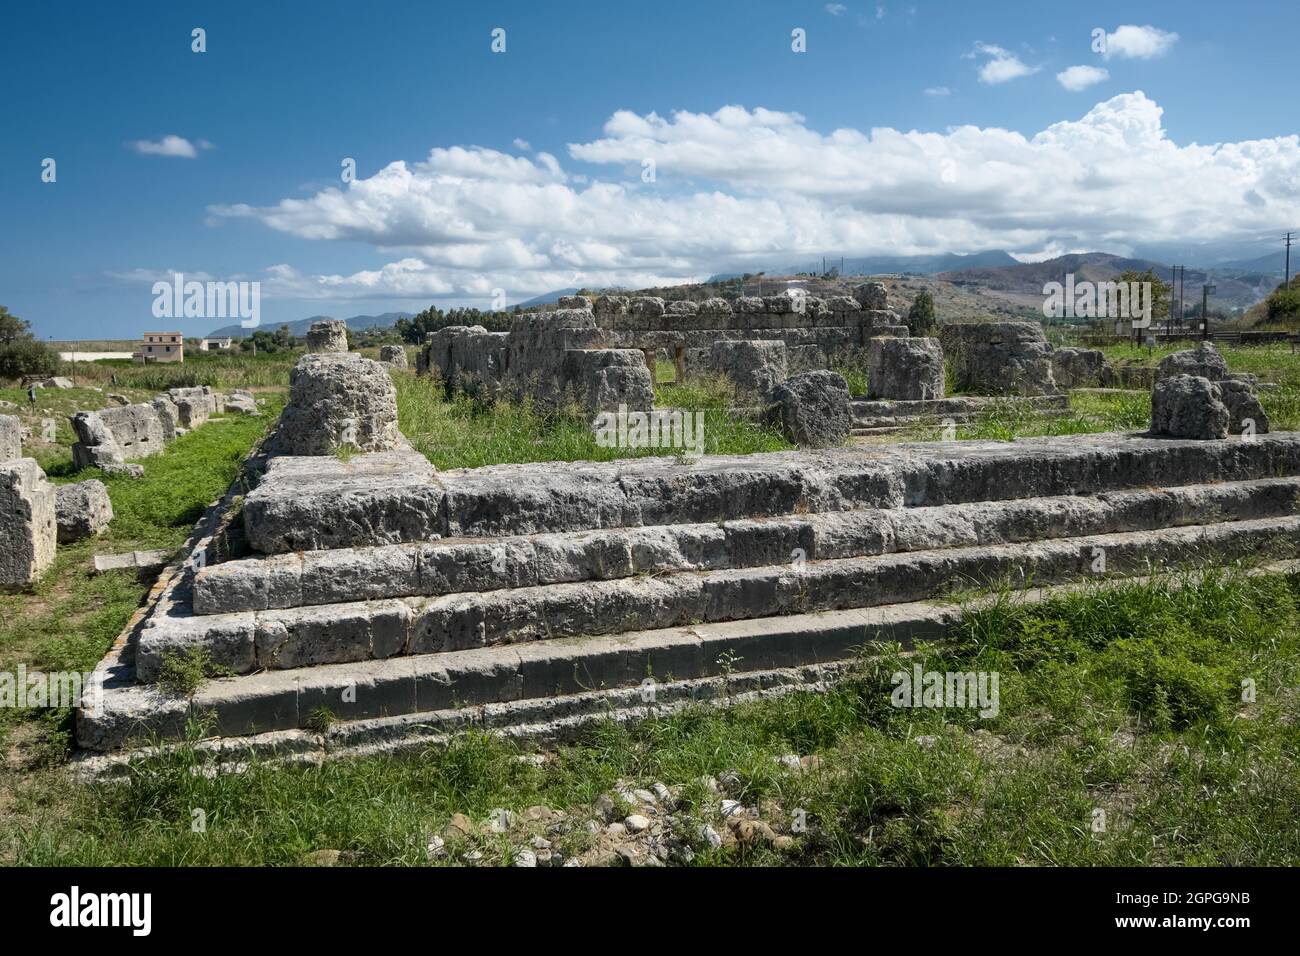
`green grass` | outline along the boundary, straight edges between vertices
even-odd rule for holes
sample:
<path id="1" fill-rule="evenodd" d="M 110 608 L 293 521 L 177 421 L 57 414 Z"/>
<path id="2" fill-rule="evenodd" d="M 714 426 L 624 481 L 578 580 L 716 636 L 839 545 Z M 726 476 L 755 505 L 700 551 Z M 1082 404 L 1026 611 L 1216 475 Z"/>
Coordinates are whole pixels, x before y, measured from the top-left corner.
<path id="1" fill-rule="evenodd" d="M 58 482 L 97 478 L 107 484 L 115 518 L 100 537 L 59 547 L 54 565 L 25 593 L 0 594 L 0 670 L 13 671 L 20 662 L 41 671 L 92 671 L 143 599 L 148 588 L 130 571 L 116 571 L 92 577 L 90 567 L 94 554 L 181 546 L 204 509 L 223 494 L 239 472 L 244 456 L 277 416 L 282 399 L 272 395 L 260 416 L 232 416 L 205 424 L 174 441 L 163 453 L 141 460 L 145 473 L 140 480 L 105 475 L 93 468 L 73 474 L 67 444 L 50 446 L 45 456 L 52 480 Z M 0 708 L 0 744 L 17 740 L 22 744 L 15 759 L 20 764 L 63 758 L 70 738 L 70 716 L 67 710 L 36 711 Z M 59 435 L 70 444 L 72 435 Z M 67 396 L 67 392 L 41 394 Z"/>
<path id="2" fill-rule="evenodd" d="M 630 449 L 598 446 L 588 416 L 573 408 L 544 413 L 528 404 L 500 400 L 489 405 L 460 395 L 447 402 L 440 383 L 434 378 L 401 374 L 393 376 L 397 385 L 400 428 L 415 447 L 440 469 L 475 467 L 492 464 L 544 461 L 608 460 L 653 455 L 675 456 L 679 450 L 671 448 Z M 734 402 L 728 390 L 718 382 L 705 380 L 684 385 L 662 384 L 657 387 L 656 407 L 703 412 L 705 454 L 740 454 L 781 450 L 791 447 L 773 430 L 728 414 L 727 408 Z"/>
<path id="3" fill-rule="evenodd" d="M 800 693 L 723 710 L 700 708 L 630 726 L 603 722 L 535 767 L 516 758 L 528 748 L 470 732 L 447 748 L 401 757 L 368 757 L 303 768 L 255 764 L 238 776 L 198 773 L 207 758 L 189 749 L 141 765 L 129 787 L 102 785 L 53 793 L 54 777 L 40 776 L 16 790 L 0 835 L 7 861 L 28 864 L 294 864 L 313 849 L 339 848 L 352 863 L 424 865 L 424 844 L 457 812 L 482 821 L 496 806 L 518 811 L 536 803 L 566 810 L 574 821 L 619 779 L 682 785 L 686 815 L 709 820 L 718 802 L 697 782 L 702 775 L 737 774 L 739 798 L 784 833 L 799 809 L 809 826 L 792 850 L 696 847 L 700 865 L 770 863 L 834 865 L 1295 865 L 1300 862 L 1300 830 L 1294 826 L 1294 807 L 1300 804 L 1296 684 L 1300 677 L 1300 580 L 1279 576 L 1245 577 L 1223 574 L 1180 589 L 1161 581 L 1071 594 L 1043 605 L 1025 606 L 1010 596 L 964 617 L 953 643 L 923 648 L 904 663 L 888 648 L 827 694 Z M 994 720 L 966 711 L 890 707 L 891 672 L 918 661 L 928 670 L 997 671 L 1002 707 Z M 789 753 L 819 755 L 822 770 L 791 775 L 774 758 Z M 557 842 L 572 855 L 589 839 L 579 826 Z M 503 840 L 483 838 L 488 863 L 507 858 Z M 1257 701 L 1244 704 L 1240 687 L 1245 679 L 1255 680 Z M 190 831 L 195 808 L 206 812 L 206 833 Z M 1106 813 L 1106 831 L 1092 832 L 1097 809 Z"/>

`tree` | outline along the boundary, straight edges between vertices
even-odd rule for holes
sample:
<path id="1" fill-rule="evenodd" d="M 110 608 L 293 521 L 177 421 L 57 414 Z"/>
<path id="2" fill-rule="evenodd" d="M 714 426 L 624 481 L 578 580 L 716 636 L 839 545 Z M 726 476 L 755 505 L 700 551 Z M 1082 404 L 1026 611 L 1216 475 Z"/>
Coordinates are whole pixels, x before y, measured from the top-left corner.
<path id="1" fill-rule="evenodd" d="M 928 335 L 935 325 L 935 313 L 933 297 L 929 291 L 922 290 L 916 296 L 909 310 L 906 321 L 910 335 L 916 337 Z"/>
<path id="2" fill-rule="evenodd" d="M 50 346 L 36 339 L 30 332 L 30 323 L 10 313 L 6 307 L 0 305 L 0 377 L 16 379 L 26 376 L 47 376 L 55 374 L 59 370 L 60 362 L 58 355 Z"/>
<path id="3" fill-rule="evenodd" d="M 1290 285 L 1280 284 L 1265 300 L 1267 322 L 1292 327 L 1300 324 L 1300 275 L 1291 280 Z"/>
<path id="4" fill-rule="evenodd" d="M 1150 283 L 1151 295 L 1151 317 L 1153 322 L 1168 317 L 1170 313 L 1170 303 L 1171 285 L 1162 281 L 1151 268 L 1141 272 L 1134 270 L 1127 270 L 1120 274 L 1114 281 L 1121 283 Z"/>
<path id="5" fill-rule="evenodd" d="M 413 344 L 420 344 L 424 342 L 428 334 L 451 323 L 446 323 L 442 311 L 432 305 L 410 318 L 399 318 L 394 326 L 403 341 Z"/>

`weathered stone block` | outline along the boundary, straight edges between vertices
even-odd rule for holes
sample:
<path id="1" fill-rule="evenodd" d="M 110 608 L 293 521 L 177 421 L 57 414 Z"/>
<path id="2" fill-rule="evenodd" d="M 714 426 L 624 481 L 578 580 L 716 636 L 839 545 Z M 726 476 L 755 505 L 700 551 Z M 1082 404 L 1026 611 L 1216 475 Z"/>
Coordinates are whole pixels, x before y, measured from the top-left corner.
<path id="1" fill-rule="evenodd" d="M 393 368 L 404 369 L 408 368 L 409 362 L 405 348 L 400 345 L 384 345 L 380 347 L 379 360 Z"/>
<path id="2" fill-rule="evenodd" d="M 79 412 L 72 416 L 71 423 L 78 440 L 72 449 L 74 465 L 78 468 L 101 467 L 150 456 L 163 451 L 168 441 L 168 430 L 158 409 L 151 405 L 131 405 L 129 406 Z"/>
<path id="3" fill-rule="evenodd" d="M 97 479 L 57 486 L 56 495 L 57 538 L 58 544 L 69 544 L 98 534 L 106 528 L 113 518 L 113 509 L 106 486 Z"/>
<path id="4" fill-rule="evenodd" d="M 942 347 L 937 339 L 917 337 L 877 337 L 869 340 L 867 358 L 869 397 L 896 400 L 928 400 L 944 397 L 945 377 Z"/>
<path id="5" fill-rule="evenodd" d="M 1104 353 L 1099 349 L 1059 348 L 1051 350 L 1054 380 L 1059 387 L 1067 389 L 1105 387 L 1111 379 Z"/>
<path id="6" fill-rule="evenodd" d="M 399 447 L 400 435 L 397 425 L 396 389 L 384 365 L 353 353 L 338 354 L 308 354 L 298 361 L 290 373 L 290 399 L 282 414 L 275 434 L 268 444 L 271 453 L 277 455 L 315 456 L 330 455 L 343 446 L 365 452 L 385 451 Z"/>
<path id="7" fill-rule="evenodd" d="M 959 390 L 983 394 L 1013 394 L 1030 395 L 1053 394 L 1058 391 L 1053 375 L 1051 355 L 1041 324 L 1027 321 L 950 323 L 942 327 L 940 337 L 944 353 L 953 364 Z"/>
<path id="8" fill-rule="evenodd" d="M 1228 365 L 1211 341 L 1202 341 L 1193 349 L 1182 350 L 1165 357 L 1158 365 L 1156 376 L 1158 380 L 1178 375 L 1187 375 L 1205 378 L 1212 382 L 1217 382 L 1229 377 Z"/>
<path id="9" fill-rule="evenodd" d="M 1241 434 L 1249 430 L 1256 434 L 1262 434 L 1270 432 L 1270 421 L 1255 392 L 1249 382 L 1235 379 L 1226 379 L 1217 383 L 1221 392 L 1221 398 L 1229 413 L 1229 431 L 1233 434 Z"/>
<path id="10" fill-rule="evenodd" d="M 873 281 L 862 284 L 856 287 L 854 291 L 854 297 L 863 310 L 887 310 L 887 289 L 883 283 Z"/>
<path id="11" fill-rule="evenodd" d="M 307 349 L 309 353 L 340 353 L 348 351 L 346 323 L 342 320 L 331 319 L 315 322 L 310 326 L 307 336 Z"/>
<path id="12" fill-rule="evenodd" d="M 21 421 L 17 416 L 0 415 L 0 462 L 22 458 L 22 426 Z"/>
<path id="13" fill-rule="evenodd" d="M 793 376 L 775 388 L 769 395 L 766 417 L 769 422 L 779 428 L 788 440 L 802 446 L 819 448 L 841 445 L 848 436 L 852 423 L 847 384 L 842 376 L 834 372 L 819 370 Z"/>
<path id="14" fill-rule="evenodd" d="M 725 375 L 733 384 L 738 395 L 763 396 L 786 378 L 788 374 L 785 342 L 780 340 L 723 340 L 714 342 L 706 365 L 713 372 Z"/>
<path id="15" fill-rule="evenodd" d="M 1229 432 L 1230 414 L 1222 399 L 1221 387 L 1204 377 L 1179 374 L 1165 377 L 1156 383 L 1152 398 L 1151 434 L 1194 439 L 1225 439 Z"/>
<path id="16" fill-rule="evenodd" d="M 56 490 L 35 460 L 18 458 L 0 462 L 0 586 L 17 586 L 33 583 L 54 560 L 57 541 L 56 506 Z"/>

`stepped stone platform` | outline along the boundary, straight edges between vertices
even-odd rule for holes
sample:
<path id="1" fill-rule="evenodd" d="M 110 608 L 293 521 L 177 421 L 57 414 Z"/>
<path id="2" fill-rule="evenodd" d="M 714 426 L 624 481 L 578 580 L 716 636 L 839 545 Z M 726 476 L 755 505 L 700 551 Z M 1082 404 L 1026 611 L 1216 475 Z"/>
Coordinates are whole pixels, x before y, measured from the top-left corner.
<path id="1" fill-rule="evenodd" d="M 210 512 L 98 670 L 76 719 L 80 746 L 110 754 L 179 736 L 194 717 L 230 747 L 381 749 L 438 738 L 470 723 L 518 733 L 530 727 L 575 727 L 613 711 L 629 716 L 694 701 L 825 685 L 869 641 L 939 638 L 959 613 L 950 597 L 993 585 L 1041 588 L 1214 565 L 1300 558 L 1300 432 L 1200 441 L 1111 434 L 989 442 L 937 442 L 694 459 L 646 458 L 604 463 L 542 463 L 439 472 L 408 448 L 350 457 L 271 458 L 258 486 L 239 504 L 233 492 Z M 211 680 L 191 697 L 169 695 L 155 684 L 169 655 L 199 650 L 233 675 Z M 327 734 L 314 729 L 323 713 L 331 718 Z"/>
<path id="2" fill-rule="evenodd" d="M 962 422 L 973 420 L 990 409 L 1001 407 L 1030 411 L 1044 416 L 1067 413 L 1070 407 L 1068 393 L 1040 396 L 963 396 L 918 400 L 855 400 L 849 405 L 855 434 L 901 428 L 911 425 L 932 424 L 944 421 Z"/>

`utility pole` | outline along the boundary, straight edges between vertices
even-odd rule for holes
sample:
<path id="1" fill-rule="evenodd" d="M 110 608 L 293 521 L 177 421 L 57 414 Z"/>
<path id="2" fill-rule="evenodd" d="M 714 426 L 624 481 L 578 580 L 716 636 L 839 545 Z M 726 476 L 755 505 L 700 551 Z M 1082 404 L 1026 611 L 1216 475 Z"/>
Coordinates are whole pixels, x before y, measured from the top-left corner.
<path id="1" fill-rule="evenodd" d="M 1181 327 L 1183 323 L 1183 294 L 1187 289 L 1187 269 L 1186 265 L 1179 265 L 1178 270 L 1178 323 Z"/>
<path id="2" fill-rule="evenodd" d="M 1202 339 L 1208 340 L 1210 336 L 1208 314 L 1208 296 L 1215 293 L 1217 289 L 1216 285 L 1205 283 L 1203 285 L 1203 293 L 1201 317 L 1203 325 Z"/>
<path id="3" fill-rule="evenodd" d="M 1289 254 L 1293 239 L 1293 233 L 1289 231 L 1284 237 L 1285 247 L 1285 272 L 1284 289 L 1289 287 Z"/>

